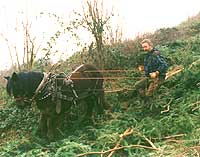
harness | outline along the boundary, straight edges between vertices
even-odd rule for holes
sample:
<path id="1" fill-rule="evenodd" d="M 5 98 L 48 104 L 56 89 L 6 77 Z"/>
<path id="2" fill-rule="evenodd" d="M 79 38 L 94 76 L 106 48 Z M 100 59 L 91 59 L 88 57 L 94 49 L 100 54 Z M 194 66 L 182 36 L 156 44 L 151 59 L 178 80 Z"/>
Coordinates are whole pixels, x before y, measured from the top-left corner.
<path id="1" fill-rule="evenodd" d="M 62 78 L 58 78 L 59 75 L 62 75 L 60 74 L 54 74 L 50 73 L 47 75 L 45 74 L 43 78 L 43 79 L 38 87 L 35 92 L 34 96 L 32 97 L 32 101 L 37 100 L 37 101 L 41 101 L 49 97 L 50 96 L 52 96 L 52 101 L 54 101 L 56 99 L 60 99 L 64 100 L 71 101 L 76 98 L 78 98 L 76 91 L 74 89 L 73 81 L 64 77 Z M 70 97 L 66 95 L 62 94 L 63 93 L 62 88 L 62 86 L 69 86 L 70 91 L 74 94 Z M 60 80 L 64 81 L 62 82 L 63 83 L 59 85 L 58 82 Z"/>
<path id="2" fill-rule="evenodd" d="M 85 70 L 83 66 L 84 65 L 81 65 L 72 72 L 71 73 L 67 75 L 63 73 L 58 74 L 54 74 L 50 72 L 46 74 L 45 72 L 42 80 L 39 85 L 35 91 L 33 96 L 31 98 L 25 95 L 19 98 L 17 98 L 29 103 L 34 107 L 36 104 L 36 102 L 45 101 L 46 99 L 50 99 L 52 101 L 56 104 L 56 112 L 60 114 L 61 108 L 61 102 L 64 101 L 72 102 L 72 104 L 76 105 L 78 100 L 79 101 L 89 97 L 98 95 L 98 92 L 96 92 L 96 87 L 98 86 L 99 80 L 95 81 L 94 87 L 89 88 L 85 89 L 80 89 L 81 90 L 85 90 L 80 92 L 79 93 L 79 89 L 77 89 L 75 89 L 73 80 L 74 79 L 70 77 L 77 71 L 82 72 L 86 71 Z M 89 76 L 88 76 L 86 77 L 91 77 Z"/>
<path id="3" fill-rule="evenodd" d="M 61 102 L 62 100 L 66 101 L 71 102 L 76 106 L 78 101 L 80 100 L 88 97 L 95 94 L 95 89 L 98 83 L 98 81 L 96 81 L 95 88 L 93 89 L 87 89 L 86 91 L 82 92 L 78 95 L 76 90 L 75 90 L 73 81 L 70 78 L 71 75 L 68 75 L 68 76 L 63 73 L 59 74 L 54 74 L 50 73 L 48 74 L 44 74 L 44 76 L 41 82 L 36 90 L 34 95 L 31 100 L 32 105 L 36 104 L 32 102 L 38 101 L 42 101 L 50 97 L 51 95 L 51 100 L 56 103 L 56 112 L 59 114 L 61 111 Z M 62 87 L 66 87 L 65 89 Z M 65 93 L 67 92 L 68 94 Z"/>

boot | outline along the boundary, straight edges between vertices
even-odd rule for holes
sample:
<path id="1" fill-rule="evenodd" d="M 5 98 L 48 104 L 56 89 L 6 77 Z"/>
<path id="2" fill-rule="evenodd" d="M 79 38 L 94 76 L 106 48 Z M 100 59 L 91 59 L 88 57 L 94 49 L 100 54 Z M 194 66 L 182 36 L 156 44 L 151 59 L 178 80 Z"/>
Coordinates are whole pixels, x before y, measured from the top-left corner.
<path id="1" fill-rule="evenodd" d="M 145 96 L 144 99 L 144 104 L 146 105 L 150 105 L 152 102 L 152 97 L 148 96 Z"/>

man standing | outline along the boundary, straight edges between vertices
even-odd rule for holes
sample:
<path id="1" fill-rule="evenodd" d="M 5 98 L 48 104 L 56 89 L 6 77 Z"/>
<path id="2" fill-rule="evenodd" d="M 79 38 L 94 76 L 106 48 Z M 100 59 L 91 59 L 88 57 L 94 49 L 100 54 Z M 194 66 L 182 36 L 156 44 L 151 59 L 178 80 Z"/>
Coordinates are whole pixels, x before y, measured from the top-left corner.
<path id="1" fill-rule="evenodd" d="M 144 66 L 140 66 L 139 69 L 140 71 L 144 71 L 146 77 L 138 82 L 137 82 L 135 86 L 139 93 L 146 98 L 147 98 L 153 95 L 161 84 L 162 84 L 165 79 L 167 70 L 167 64 L 164 58 L 161 56 L 160 51 L 153 47 L 152 41 L 148 39 L 144 39 L 141 43 L 143 50 L 147 52 L 144 57 Z"/>

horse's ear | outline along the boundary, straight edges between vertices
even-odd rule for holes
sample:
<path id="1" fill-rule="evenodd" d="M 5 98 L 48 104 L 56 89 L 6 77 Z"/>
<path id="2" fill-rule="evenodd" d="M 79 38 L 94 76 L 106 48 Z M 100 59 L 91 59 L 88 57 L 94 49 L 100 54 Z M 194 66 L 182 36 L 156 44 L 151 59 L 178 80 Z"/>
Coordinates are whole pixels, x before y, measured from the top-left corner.
<path id="1" fill-rule="evenodd" d="M 8 80 L 10 79 L 10 76 L 4 76 L 5 79 Z"/>
<path id="2" fill-rule="evenodd" d="M 16 72 L 13 72 L 12 76 L 11 77 L 12 80 L 15 81 L 18 79 L 18 76 Z"/>

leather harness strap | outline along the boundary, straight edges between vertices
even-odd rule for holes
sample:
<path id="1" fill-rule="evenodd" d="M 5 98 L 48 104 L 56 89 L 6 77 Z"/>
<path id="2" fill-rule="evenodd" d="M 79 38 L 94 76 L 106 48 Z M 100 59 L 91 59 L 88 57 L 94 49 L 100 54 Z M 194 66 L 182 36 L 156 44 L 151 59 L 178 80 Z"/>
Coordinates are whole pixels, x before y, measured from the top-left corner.
<path id="1" fill-rule="evenodd" d="M 49 77 L 50 73 L 49 74 L 45 73 L 42 74 L 44 75 L 42 80 L 34 93 L 33 97 L 32 97 L 31 101 L 35 101 L 34 100 L 42 88 L 42 86 L 43 88 L 46 82 L 48 77 Z"/>

